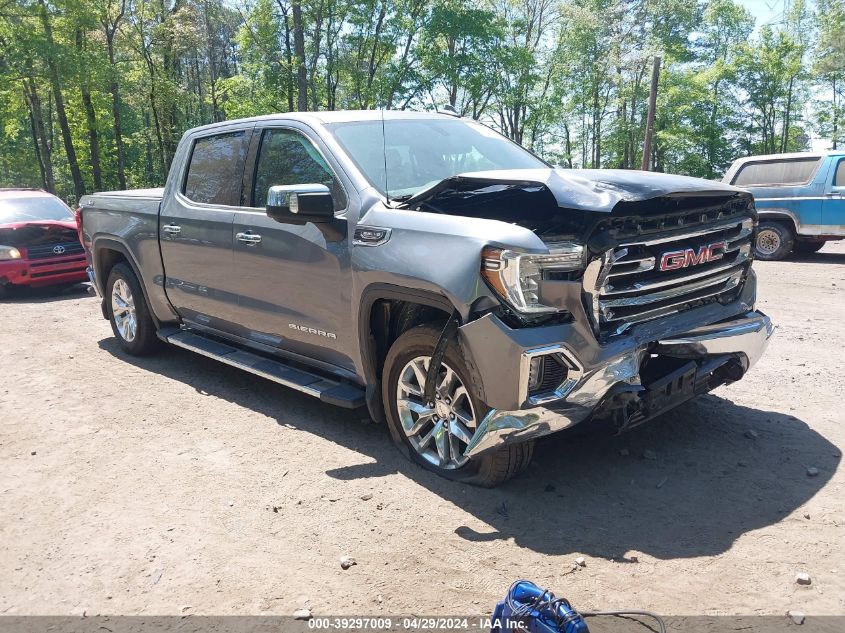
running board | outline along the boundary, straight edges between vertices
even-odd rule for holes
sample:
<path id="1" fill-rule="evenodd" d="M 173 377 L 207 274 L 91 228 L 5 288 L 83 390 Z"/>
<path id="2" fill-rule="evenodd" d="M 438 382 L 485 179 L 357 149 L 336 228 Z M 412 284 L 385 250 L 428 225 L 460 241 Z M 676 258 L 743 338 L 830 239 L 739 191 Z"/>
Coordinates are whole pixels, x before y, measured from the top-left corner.
<path id="1" fill-rule="evenodd" d="M 291 367 L 277 360 L 273 360 L 235 347 L 197 333 L 167 327 L 159 332 L 159 337 L 170 344 L 183 348 L 232 366 L 317 398 L 326 403 L 350 409 L 365 406 L 365 392 L 361 388 Z"/>

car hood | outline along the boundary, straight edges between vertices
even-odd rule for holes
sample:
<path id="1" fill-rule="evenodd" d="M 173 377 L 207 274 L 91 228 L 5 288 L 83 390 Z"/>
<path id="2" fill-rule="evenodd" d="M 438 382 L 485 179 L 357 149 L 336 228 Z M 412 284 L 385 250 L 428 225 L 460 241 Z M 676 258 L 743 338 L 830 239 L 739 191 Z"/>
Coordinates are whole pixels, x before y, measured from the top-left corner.
<path id="1" fill-rule="evenodd" d="M 75 221 L 35 221 L 27 222 L 0 224 L 0 244 L 11 246 L 32 246 L 45 243 L 79 241 Z"/>
<path id="2" fill-rule="evenodd" d="M 608 169 L 559 169 L 549 168 L 485 171 L 460 174 L 443 180 L 412 197 L 404 204 L 411 206 L 433 200 L 451 193 L 462 193 L 466 195 L 499 189 L 503 191 L 517 187 L 543 187 L 551 193 L 559 207 L 587 211 L 612 212 L 619 202 L 634 202 L 669 196 L 730 196 L 743 193 L 741 189 L 720 182 L 684 176 L 634 170 Z"/>

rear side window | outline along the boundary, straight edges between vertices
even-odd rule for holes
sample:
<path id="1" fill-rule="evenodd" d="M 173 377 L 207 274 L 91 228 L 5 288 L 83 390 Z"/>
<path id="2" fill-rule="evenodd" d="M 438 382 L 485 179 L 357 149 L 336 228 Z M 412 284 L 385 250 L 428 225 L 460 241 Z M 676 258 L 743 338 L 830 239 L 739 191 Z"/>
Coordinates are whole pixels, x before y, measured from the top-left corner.
<path id="1" fill-rule="evenodd" d="M 845 159 L 843 159 L 838 162 L 834 177 L 833 186 L 841 187 L 845 186 Z"/>
<path id="2" fill-rule="evenodd" d="M 739 186 L 765 186 L 796 185 L 808 183 L 820 160 L 819 156 L 811 158 L 804 158 L 759 162 L 751 162 L 744 164 L 734 179 L 733 184 Z"/>
<path id="3" fill-rule="evenodd" d="M 245 141 L 246 135 L 244 131 L 240 131 L 197 139 L 194 144 L 186 177 L 183 192 L 185 196 L 194 202 L 232 206 L 239 206 L 245 156 L 247 147 Z"/>
<path id="4" fill-rule="evenodd" d="M 283 129 L 269 129 L 264 131 L 259 149 L 253 191 L 252 206 L 261 207 L 265 204 L 269 188 L 276 185 L 321 184 L 328 186 L 332 193 L 336 211 L 345 208 L 346 204 L 345 194 L 327 163 L 308 138 L 295 131 Z"/>

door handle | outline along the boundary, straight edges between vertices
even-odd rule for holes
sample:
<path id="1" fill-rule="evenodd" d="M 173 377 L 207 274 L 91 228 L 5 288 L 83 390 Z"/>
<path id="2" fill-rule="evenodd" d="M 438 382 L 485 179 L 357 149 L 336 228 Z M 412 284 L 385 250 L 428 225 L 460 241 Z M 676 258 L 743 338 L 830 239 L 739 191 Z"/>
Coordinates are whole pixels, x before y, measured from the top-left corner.
<path id="1" fill-rule="evenodd" d="M 827 192 L 825 195 L 830 198 L 840 198 L 842 197 L 842 193 L 837 191 L 835 192 Z"/>
<path id="2" fill-rule="evenodd" d="M 236 233 L 236 239 L 241 242 L 245 243 L 249 245 L 253 244 L 257 244 L 261 242 L 261 236 L 250 232 L 243 233 Z"/>
<path id="3" fill-rule="evenodd" d="M 162 231 L 168 234 L 173 236 L 181 234 L 181 227 L 177 225 L 170 224 L 162 227 Z"/>

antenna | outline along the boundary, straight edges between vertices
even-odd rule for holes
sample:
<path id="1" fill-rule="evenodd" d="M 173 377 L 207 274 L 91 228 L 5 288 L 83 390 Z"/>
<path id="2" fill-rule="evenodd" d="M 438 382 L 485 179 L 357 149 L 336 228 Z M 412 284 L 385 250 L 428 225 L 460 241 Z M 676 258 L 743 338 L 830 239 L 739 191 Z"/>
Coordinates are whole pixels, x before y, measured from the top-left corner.
<path id="1" fill-rule="evenodd" d="M 390 202 L 390 196 L 388 184 L 388 168 L 386 154 L 386 135 L 385 128 L 384 111 L 382 108 L 381 112 L 382 132 L 383 150 L 384 170 L 385 192 L 386 197 L 388 202 Z"/>

